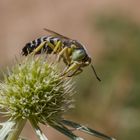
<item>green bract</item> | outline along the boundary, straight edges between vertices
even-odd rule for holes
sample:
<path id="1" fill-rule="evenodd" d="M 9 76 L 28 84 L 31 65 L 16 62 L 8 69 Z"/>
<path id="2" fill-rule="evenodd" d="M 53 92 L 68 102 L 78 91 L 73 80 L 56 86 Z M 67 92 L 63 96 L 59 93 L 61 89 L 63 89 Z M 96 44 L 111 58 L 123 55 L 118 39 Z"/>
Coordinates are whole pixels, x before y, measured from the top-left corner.
<path id="1" fill-rule="evenodd" d="M 44 56 L 34 57 L 32 56 L 31 55 L 14 66 L 7 76 L 5 74 L 5 79 L 3 83 L 0 84 L 0 107 L 7 111 L 5 113 L 11 117 L 12 119 L 23 118 L 31 119 L 32 118 L 38 122 L 42 123 L 46 123 L 51 121 L 58 120 L 64 112 L 70 108 L 71 108 L 71 104 L 72 100 L 71 96 L 73 92 L 72 93 L 72 88 L 70 83 L 70 79 L 62 77 L 60 72 L 56 64 L 52 64 L 48 63 Z"/>

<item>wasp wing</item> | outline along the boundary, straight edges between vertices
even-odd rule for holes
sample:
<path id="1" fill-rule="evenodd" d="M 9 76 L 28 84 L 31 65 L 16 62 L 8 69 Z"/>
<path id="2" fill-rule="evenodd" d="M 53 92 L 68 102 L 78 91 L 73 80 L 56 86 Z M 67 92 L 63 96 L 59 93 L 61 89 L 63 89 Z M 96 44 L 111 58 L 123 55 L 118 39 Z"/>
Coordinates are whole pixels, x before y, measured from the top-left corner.
<path id="1" fill-rule="evenodd" d="M 44 28 L 45 31 L 55 36 L 59 37 L 63 39 L 69 40 L 73 40 L 69 38 L 56 32 L 46 28 Z"/>

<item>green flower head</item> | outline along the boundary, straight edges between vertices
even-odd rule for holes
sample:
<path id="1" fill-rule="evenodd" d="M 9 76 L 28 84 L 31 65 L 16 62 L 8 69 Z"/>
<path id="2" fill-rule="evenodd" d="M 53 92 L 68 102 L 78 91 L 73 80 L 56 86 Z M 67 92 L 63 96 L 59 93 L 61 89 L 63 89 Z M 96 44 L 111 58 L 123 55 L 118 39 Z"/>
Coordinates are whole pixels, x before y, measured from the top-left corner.
<path id="1" fill-rule="evenodd" d="M 72 121 L 66 120 L 61 116 L 73 106 L 73 101 L 72 96 L 74 92 L 73 90 L 73 86 L 71 83 L 71 78 L 67 78 L 66 76 L 62 76 L 62 69 L 59 70 L 58 65 L 54 60 L 52 64 L 42 55 L 37 57 L 33 56 L 28 56 L 24 59 L 19 62 L 10 70 L 9 70 L 7 75 L 4 75 L 4 81 L 0 83 L 0 107 L 4 114 L 9 116 L 10 118 L 9 120 L 3 123 L 0 123 L 1 128 L 0 131 L 0 140 L 24 140 L 19 136 L 27 120 L 29 120 L 39 140 L 49 140 L 43 133 L 39 126 L 39 123 L 47 124 L 67 136 L 73 140 L 84 140 L 84 139 L 74 134 L 71 130 L 78 130 L 97 137 L 101 138 L 105 140 L 115 140 L 115 139 L 87 127 L 83 125 L 76 123 Z"/>
<path id="2" fill-rule="evenodd" d="M 53 120 L 55 120 L 61 118 L 62 114 L 72 107 L 72 93 L 73 95 L 72 86 L 70 80 L 70 78 L 62 77 L 59 69 L 57 65 L 57 64 L 48 63 L 44 56 L 34 57 L 32 56 L 31 55 L 14 66 L 11 71 L 8 72 L 8 75 L 5 75 L 5 79 L 3 83 L 0 84 L 0 107 L 7 111 L 5 113 L 9 115 L 11 118 L 16 119 L 20 117 L 30 119 L 30 118 L 34 118 L 37 122 L 44 123 L 44 124 Z"/>

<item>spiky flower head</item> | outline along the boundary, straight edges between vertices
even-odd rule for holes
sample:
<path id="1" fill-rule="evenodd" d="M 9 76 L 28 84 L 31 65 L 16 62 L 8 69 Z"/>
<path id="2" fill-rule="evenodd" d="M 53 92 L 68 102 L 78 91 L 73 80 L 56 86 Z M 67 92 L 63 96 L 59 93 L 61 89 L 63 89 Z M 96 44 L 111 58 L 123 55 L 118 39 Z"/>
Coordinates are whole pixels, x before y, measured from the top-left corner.
<path id="1" fill-rule="evenodd" d="M 51 64 L 49 60 L 48 62 L 43 55 L 38 57 L 30 56 L 17 63 L 12 69 L 8 71 L 8 75 L 4 74 L 4 81 L 0 83 L 0 107 L 2 110 L 0 113 L 4 113 L 4 114 L 9 116 L 10 118 L 9 120 L 3 123 L 0 123 L 1 128 L 0 131 L 0 140 L 18 140 L 21 132 L 27 120 L 29 120 L 36 134 L 40 140 L 49 140 L 43 133 L 39 126 L 39 123 L 48 124 L 71 139 L 74 140 L 85 140 L 80 137 L 75 135 L 72 130 L 79 130 L 91 135 L 101 138 L 105 140 L 115 140 L 115 139 L 107 136 L 97 131 L 91 129 L 87 127 L 74 122 L 73 121 L 65 120 L 62 116 L 65 112 L 73 106 L 73 101 L 72 97 L 73 93 L 73 87 L 71 83 L 71 78 L 67 78 L 66 76 L 61 76 L 62 70 L 59 71 L 58 65 L 53 60 Z M 73 129 L 71 130 L 69 128 L 69 127 Z"/>
<path id="2" fill-rule="evenodd" d="M 45 123 L 60 119 L 63 113 L 67 111 L 72 105 L 72 97 L 71 97 L 73 93 L 71 84 L 70 83 L 70 79 L 61 76 L 61 71 L 59 71 L 57 64 L 48 63 L 44 56 L 35 57 L 31 56 L 30 56 L 25 59 L 24 59 L 13 67 L 11 71 L 8 71 L 8 75 L 5 75 L 5 77 L 4 82 L 0 84 L 0 107 L 6 111 L 5 113 L 10 116 L 10 118 L 14 119 L 21 118 L 25 118 L 29 119 L 33 118 L 38 122 L 42 123 L 46 124 Z"/>

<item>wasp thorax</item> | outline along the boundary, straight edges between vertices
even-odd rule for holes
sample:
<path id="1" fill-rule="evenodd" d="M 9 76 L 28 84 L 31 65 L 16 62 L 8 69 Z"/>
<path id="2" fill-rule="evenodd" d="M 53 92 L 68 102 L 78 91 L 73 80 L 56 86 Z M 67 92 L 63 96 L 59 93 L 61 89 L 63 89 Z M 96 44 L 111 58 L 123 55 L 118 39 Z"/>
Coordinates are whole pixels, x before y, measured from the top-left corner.
<path id="1" fill-rule="evenodd" d="M 72 54 L 72 60 L 77 61 L 83 60 L 85 58 L 86 54 L 85 50 L 80 48 L 81 49 L 75 49 Z"/>

